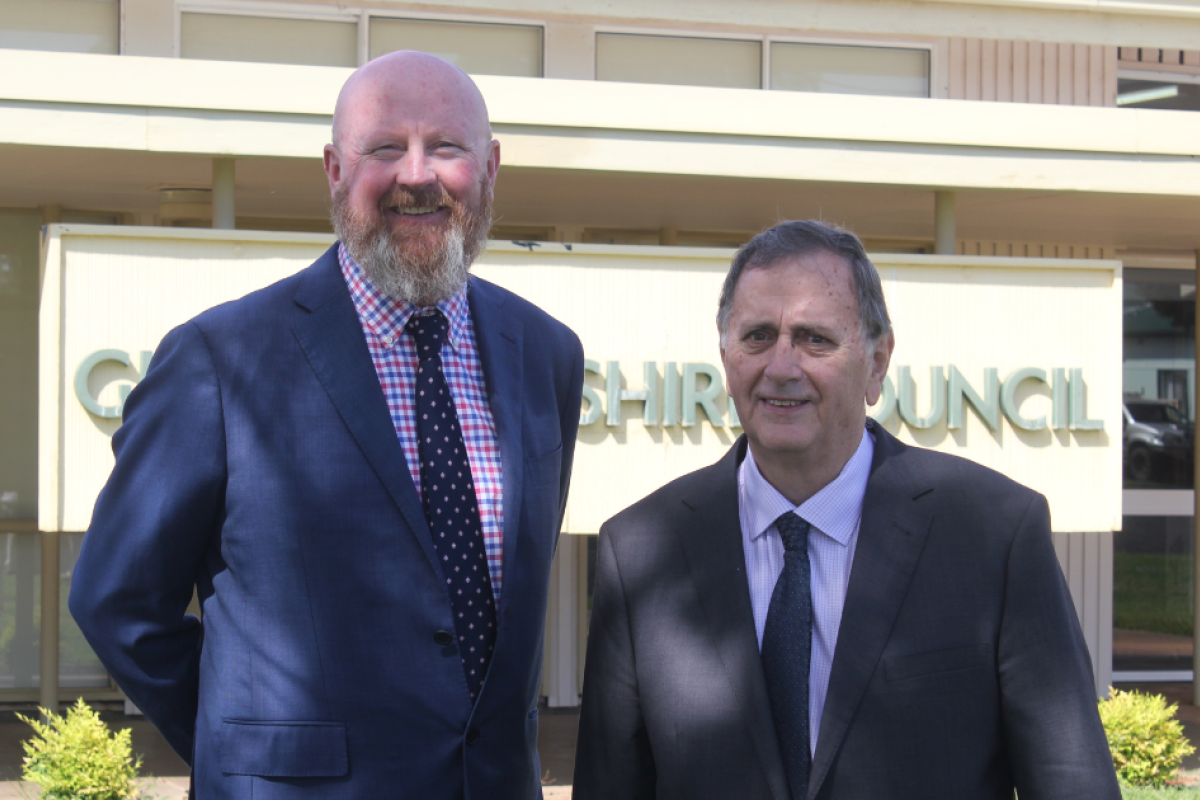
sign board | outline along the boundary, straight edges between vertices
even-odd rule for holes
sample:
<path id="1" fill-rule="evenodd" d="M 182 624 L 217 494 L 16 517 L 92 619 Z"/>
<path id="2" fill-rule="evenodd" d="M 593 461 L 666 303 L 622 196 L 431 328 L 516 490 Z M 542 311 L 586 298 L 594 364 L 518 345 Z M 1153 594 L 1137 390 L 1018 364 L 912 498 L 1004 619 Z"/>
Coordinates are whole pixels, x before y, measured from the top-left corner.
<path id="1" fill-rule="evenodd" d="M 1048 495 L 1056 531 L 1119 530 L 1121 518 L 1120 263 L 1111 261 L 877 255 L 898 339 L 884 400 L 870 411 L 903 440 L 981 461 Z M 589 364 L 565 532 L 594 534 L 605 519 L 672 478 L 716 461 L 742 432 L 724 390 L 715 319 L 717 299 L 732 253 L 721 249 L 494 242 L 473 271 L 528 298 L 571 326 L 583 341 Z M 39 528 L 45 530 L 83 531 L 112 465 L 111 442 L 126 397 L 166 331 L 212 306 L 241 296 L 306 267 L 334 240 L 330 235 L 68 225 L 48 226 L 43 247 L 43 291 L 40 322 Z"/>

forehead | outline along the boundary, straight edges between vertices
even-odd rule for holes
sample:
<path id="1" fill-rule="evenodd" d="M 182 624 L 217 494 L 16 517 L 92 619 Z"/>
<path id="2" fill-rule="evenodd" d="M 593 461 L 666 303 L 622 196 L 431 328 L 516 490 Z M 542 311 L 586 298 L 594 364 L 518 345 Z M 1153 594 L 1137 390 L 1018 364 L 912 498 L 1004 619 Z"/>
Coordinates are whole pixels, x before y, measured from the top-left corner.
<path id="1" fill-rule="evenodd" d="M 352 88 L 342 107 L 344 131 L 352 140 L 364 140 L 402 133 L 421 132 L 438 133 L 464 139 L 486 136 L 487 130 L 487 116 L 482 101 L 474 87 L 465 84 L 465 79 L 446 70 L 409 70 L 368 77 Z"/>
<path id="2" fill-rule="evenodd" d="M 818 251 L 777 260 L 767 265 L 747 268 L 739 279 L 734 295 L 732 307 L 733 313 L 783 313 L 798 311 L 825 316 L 851 316 L 857 319 L 857 299 L 849 263 L 840 255 L 826 251 Z"/>

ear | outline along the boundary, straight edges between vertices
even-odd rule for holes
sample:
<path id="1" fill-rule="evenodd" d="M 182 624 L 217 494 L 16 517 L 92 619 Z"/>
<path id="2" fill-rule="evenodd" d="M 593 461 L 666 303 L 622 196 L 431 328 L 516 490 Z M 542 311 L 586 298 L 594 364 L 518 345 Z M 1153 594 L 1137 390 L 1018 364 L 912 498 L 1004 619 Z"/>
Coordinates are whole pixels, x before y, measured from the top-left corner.
<path id="1" fill-rule="evenodd" d="M 733 394 L 729 385 L 729 378 L 730 372 L 727 357 L 727 350 L 725 345 L 726 337 L 719 334 L 719 351 L 722 367 L 722 371 L 725 377 L 725 390 L 729 398 L 729 402 L 733 403 Z"/>
<path id="2" fill-rule="evenodd" d="M 882 392 L 882 385 L 888 369 L 895 342 L 894 333 L 890 331 L 876 343 L 870 359 L 870 371 L 868 377 L 866 392 L 866 402 L 869 407 L 877 403 Z"/>
<path id="3" fill-rule="evenodd" d="M 500 142 L 493 139 L 488 146 L 488 151 L 486 169 L 489 196 L 493 193 L 500 163 Z"/>
<path id="4" fill-rule="evenodd" d="M 341 180 L 341 173 L 340 154 L 335 145 L 331 144 L 326 144 L 323 152 L 324 168 L 329 186 L 331 196 L 335 195 L 337 187 Z"/>

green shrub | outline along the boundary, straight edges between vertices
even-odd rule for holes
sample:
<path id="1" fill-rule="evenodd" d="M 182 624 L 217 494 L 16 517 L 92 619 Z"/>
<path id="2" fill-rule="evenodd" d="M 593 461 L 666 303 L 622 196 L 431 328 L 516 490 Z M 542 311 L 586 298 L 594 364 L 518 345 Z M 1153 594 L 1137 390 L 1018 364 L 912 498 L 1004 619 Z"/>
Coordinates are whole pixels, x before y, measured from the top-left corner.
<path id="1" fill-rule="evenodd" d="M 1174 717 L 1176 704 L 1168 705 L 1162 696 L 1131 691 L 1127 692 L 1110 688 L 1110 698 L 1099 702 L 1100 716 L 1105 729 L 1115 768 L 1120 779 L 1135 786 L 1164 786 L 1168 780 L 1175 776 L 1183 757 L 1196 751 L 1183 736 L 1182 726 Z"/>
<path id="2" fill-rule="evenodd" d="M 22 742 L 25 753 L 23 779 L 38 784 L 43 800 L 126 800 L 136 797 L 134 781 L 141 764 L 141 757 L 133 758 L 131 751 L 131 733 L 128 729 L 112 734 L 96 713 L 81 699 L 62 716 L 42 709 L 48 721 L 44 723 L 21 715 L 20 719 L 33 727 L 36 736 Z"/>
<path id="3" fill-rule="evenodd" d="M 1165 788 L 1133 787 L 1126 783 L 1121 783 L 1121 791 L 1123 800 L 1200 800 L 1200 790 L 1192 788 L 1179 788 L 1169 787 Z"/>

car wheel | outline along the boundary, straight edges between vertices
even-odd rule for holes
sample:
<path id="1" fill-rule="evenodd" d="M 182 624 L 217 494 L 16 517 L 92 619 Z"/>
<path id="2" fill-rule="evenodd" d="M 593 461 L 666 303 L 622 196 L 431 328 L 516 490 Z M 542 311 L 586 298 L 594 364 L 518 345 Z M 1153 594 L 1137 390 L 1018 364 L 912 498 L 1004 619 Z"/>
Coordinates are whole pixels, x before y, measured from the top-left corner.
<path id="1" fill-rule="evenodd" d="M 1143 446 L 1138 446 L 1131 449 L 1127 455 L 1126 464 L 1130 478 L 1135 481 L 1148 481 L 1152 478 L 1153 466 L 1150 450 Z"/>

